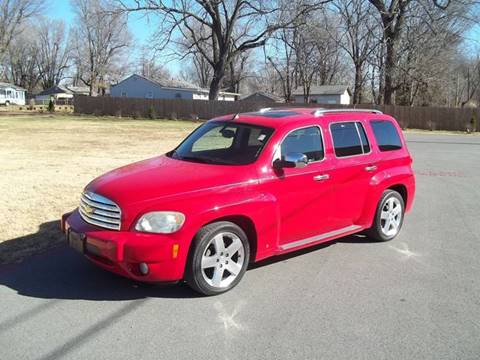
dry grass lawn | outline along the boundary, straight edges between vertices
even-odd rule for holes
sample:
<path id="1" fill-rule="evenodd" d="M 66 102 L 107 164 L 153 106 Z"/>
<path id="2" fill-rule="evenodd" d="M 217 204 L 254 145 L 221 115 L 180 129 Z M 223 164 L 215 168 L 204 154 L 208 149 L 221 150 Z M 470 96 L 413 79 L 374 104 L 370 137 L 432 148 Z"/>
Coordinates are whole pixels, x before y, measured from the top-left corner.
<path id="1" fill-rule="evenodd" d="M 0 191 L 2 195 L 0 199 L 0 264 L 18 261 L 26 256 L 57 244 L 63 240 L 58 228 L 61 215 L 77 206 L 82 189 L 90 180 L 111 169 L 136 161 L 155 156 L 171 149 L 199 124 L 185 121 L 141 120 L 132 120 L 109 118 L 100 118 L 65 115 L 33 115 L 14 116 L 0 115 Z"/>

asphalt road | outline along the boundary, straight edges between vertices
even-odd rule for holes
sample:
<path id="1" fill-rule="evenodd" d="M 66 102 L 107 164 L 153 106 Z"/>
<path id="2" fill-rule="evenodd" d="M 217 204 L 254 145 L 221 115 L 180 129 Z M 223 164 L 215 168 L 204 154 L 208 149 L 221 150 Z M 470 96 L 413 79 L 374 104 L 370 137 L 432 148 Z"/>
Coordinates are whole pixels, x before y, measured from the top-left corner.
<path id="1" fill-rule="evenodd" d="M 115 276 L 96 268 L 71 250 L 63 247 L 28 259 L 24 263 L 0 268 L 0 359 L 335 359 L 480 359 L 480 136 L 409 134 L 408 139 L 417 175 L 417 195 L 413 210 L 406 219 L 402 233 L 389 243 L 373 243 L 358 237 L 350 237 L 300 253 L 275 259 L 249 270 L 240 285 L 226 295 L 205 298 L 198 297 L 185 286 L 162 287 L 139 284 Z"/>

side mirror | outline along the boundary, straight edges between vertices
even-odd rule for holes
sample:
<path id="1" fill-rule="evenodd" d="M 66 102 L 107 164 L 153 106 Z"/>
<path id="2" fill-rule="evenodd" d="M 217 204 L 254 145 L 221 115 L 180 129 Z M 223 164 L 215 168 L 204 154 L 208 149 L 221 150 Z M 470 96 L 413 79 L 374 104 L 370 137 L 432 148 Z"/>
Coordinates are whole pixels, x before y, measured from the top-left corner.
<path id="1" fill-rule="evenodd" d="M 306 155 L 302 153 L 288 153 L 283 160 L 277 160 L 275 163 L 276 167 L 283 168 L 302 168 L 308 165 L 308 159 Z"/>

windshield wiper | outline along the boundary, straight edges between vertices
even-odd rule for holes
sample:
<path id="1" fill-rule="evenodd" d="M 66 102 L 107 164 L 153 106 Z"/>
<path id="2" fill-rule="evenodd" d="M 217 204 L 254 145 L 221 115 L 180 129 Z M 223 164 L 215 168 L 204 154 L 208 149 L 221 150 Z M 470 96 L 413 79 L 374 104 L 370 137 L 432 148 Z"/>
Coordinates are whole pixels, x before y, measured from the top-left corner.
<path id="1" fill-rule="evenodd" d="M 216 162 L 210 159 L 198 157 L 188 156 L 181 156 L 177 154 L 176 157 L 177 159 L 182 160 L 197 162 L 202 163 L 210 164 L 214 164 Z"/>

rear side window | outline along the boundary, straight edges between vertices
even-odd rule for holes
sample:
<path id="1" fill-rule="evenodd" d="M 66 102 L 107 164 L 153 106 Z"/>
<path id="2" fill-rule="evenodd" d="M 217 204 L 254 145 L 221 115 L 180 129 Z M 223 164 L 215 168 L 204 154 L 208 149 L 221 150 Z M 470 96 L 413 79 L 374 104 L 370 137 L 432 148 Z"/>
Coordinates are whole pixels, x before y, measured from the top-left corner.
<path id="1" fill-rule="evenodd" d="M 376 120 L 370 122 L 380 151 L 388 151 L 397 150 L 402 148 L 402 143 L 400 137 L 396 128 L 393 123 L 387 120 Z"/>
<path id="2" fill-rule="evenodd" d="M 309 162 L 317 161 L 323 159 L 324 153 L 323 145 L 319 128 L 316 125 L 311 127 L 305 128 L 295 130 L 289 133 L 282 143 L 281 148 L 282 159 L 287 153 L 301 153 L 306 155 Z"/>
<path id="3" fill-rule="evenodd" d="M 370 146 L 364 129 L 361 123 L 355 122 L 343 122 L 341 123 L 335 123 L 331 124 L 330 128 L 334 146 L 335 155 L 338 157 L 354 156 L 370 152 Z"/>

